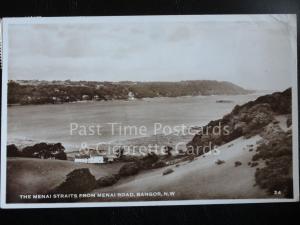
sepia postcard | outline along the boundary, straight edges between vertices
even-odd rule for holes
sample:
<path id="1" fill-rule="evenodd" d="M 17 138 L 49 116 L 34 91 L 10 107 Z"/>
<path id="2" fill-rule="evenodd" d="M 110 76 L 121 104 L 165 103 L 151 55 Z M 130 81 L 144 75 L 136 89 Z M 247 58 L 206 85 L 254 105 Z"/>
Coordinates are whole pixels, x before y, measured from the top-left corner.
<path id="1" fill-rule="evenodd" d="M 106 206 L 142 206 L 286 202 L 299 201 L 297 64 L 297 36 L 296 15 L 287 14 L 273 15 L 214 15 L 146 16 L 22 18 L 3 18 L 2 23 L 2 76 L 1 141 L 1 208 L 101 207 Z"/>

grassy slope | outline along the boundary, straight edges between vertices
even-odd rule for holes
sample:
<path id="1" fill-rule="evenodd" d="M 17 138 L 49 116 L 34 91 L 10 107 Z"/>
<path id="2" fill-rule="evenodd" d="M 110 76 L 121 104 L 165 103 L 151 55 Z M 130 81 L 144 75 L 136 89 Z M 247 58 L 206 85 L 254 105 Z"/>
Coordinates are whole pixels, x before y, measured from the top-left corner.
<path id="1" fill-rule="evenodd" d="M 255 151 L 249 151 L 250 147 L 247 145 L 255 145 L 260 138 L 258 135 L 254 137 L 249 139 L 239 138 L 219 148 L 221 152 L 219 155 L 210 155 L 202 156 L 191 162 L 182 163 L 179 167 L 169 166 L 175 171 L 168 175 L 162 176 L 162 172 L 167 168 L 158 169 L 146 172 L 119 182 L 114 186 L 93 191 L 94 193 L 103 192 L 135 192 L 176 191 L 176 199 L 194 199 L 233 198 L 264 198 L 269 197 L 265 191 L 254 185 L 255 183 L 254 175 L 256 168 L 248 165 Z M 214 162 L 219 159 L 225 161 L 225 164 L 218 165 Z M 235 167 L 236 160 L 242 162 L 241 166 Z M 138 200 L 157 200 L 152 198 L 137 199 Z"/>
<path id="2" fill-rule="evenodd" d="M 8 201 L 14 201 L 18 200 L 18 194 L 41 194 L 47 192 L 59 184 L 63 182 L 67 174 L 73 170 L 79 168 L 89 168 L 91 173 L 95 176 L 96 180 L 97 179 L 102 176 L 114 173 L 117 173 L 122 164 L 118 163 L 101 165 L 87 164 L 83 164 L 75 163 L 71 161 L 55 160 L 46 160 L 27 158 L 8 158 L 7 173 L 7 197 Z"/>
<path id="3" fill-rule="evenodd" d="M 135 176 L 120 180 L 116 185 L 110 187 L 94 190 L 93 193 L 106 192 L 137 192 L 176 191 L 176 197 L 171 199 L 189 199 L 240 198 L 264 198 L 269 197 L 265 191 L 254 185 L 255 183 L 254 175 L 256 168 L 248 165 L 255 151 L 249 151 L 249 145 L 255 145 L 260 138 L 259 136 L 248 139 L 239 138 L 219 148 L 221 153 L 218 155 L 208 155 L 198 157 L 195 161 L 181 163 L 179 167 L 174 166 L 168 166 L 175 171 L 169 175 L 162 176 L 162 172 L 168 168 L 155 169 L 143 172 Z M 8 200 L 14 202 L 18 200 L 18 194 L 35 193 L 45 193 L 65 180 L 66 174 L 77 168 L 89 168 L 92 174 L 97 178 L 109 174 L 116 173 L 122 164 L 109 164 L 103 165 L 81 164 L 76 164 L 70 161 L 32 159 L 24 158 L 10 158 L 8 161 Z M 95 201 L 121 201 L 126 199 L 92 199 Z M 226 161 L 224 164 L 218 165 L 215 163 L 218 159 Z M 130 199 L 133 200 L 159 200 L 146 197 L 142 199 Z M 242 165 L 237 167 L 233 164 L 237 161 L 241 161 Z"/>

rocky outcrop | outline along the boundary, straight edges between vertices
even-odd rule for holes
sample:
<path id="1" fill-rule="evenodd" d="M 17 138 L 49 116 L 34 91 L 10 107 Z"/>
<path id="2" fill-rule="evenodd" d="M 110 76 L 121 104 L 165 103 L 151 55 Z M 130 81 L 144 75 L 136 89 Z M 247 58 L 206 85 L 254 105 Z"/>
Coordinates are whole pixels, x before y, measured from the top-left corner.
<path id="1" fill-rule="evenodd" d="M 187 144 L 188 149 L 190 148 L 195 149 L 199 146 L 216 145 L 218 146 L 224 144 L 242 136 L 248 138 L 260 133 L 264 127 L 273 121 L 275 115 L 286 114 L 291 114 L 291 90 L 290 88 L 283 92 L 278 92 L 268 95 L 262 96 L 241 106 L 237 105 L 232 111 L 232 112 L 226 115 L 221 119 L 209 122 L 192 140 L 192 141 Z M 214 128 L 218 128 L 221 132 L 216 133 Z M 196 153 L 200 155 L 204 153 L 200 151 Z"/>

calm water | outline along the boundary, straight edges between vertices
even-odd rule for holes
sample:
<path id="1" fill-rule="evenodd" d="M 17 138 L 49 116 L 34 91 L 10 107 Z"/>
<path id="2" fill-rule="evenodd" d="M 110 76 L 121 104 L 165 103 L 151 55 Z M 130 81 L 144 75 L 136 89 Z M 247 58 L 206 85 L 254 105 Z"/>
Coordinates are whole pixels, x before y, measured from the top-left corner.
<path id="1" fill-rule="evenodd" d="M 242 104 L 255 99 L 262 94 L 254 94 L 250 95 L 222 96 L 202 96 L 190 97 L 168 98 L 161 98 L 127 101 L 90 102 L 53 105 L 42 105 L 14 106 L 8 108 L 8 143 L 29 144 L 43 141 L 52 142 L 61 142 L 69 150 L 73 150 L 79 147 L 82 143 L 95 144 L 101 142 L 110 142 L 126 140 L 139 137 L 134 134 L 121 134 L 115 130 L 114 136 L 112 133 L 112 126 L 106 123 L 121 123 L 123 126 L 130 125 L 138 127 L 145 126 L 147 129 L 147 136 L 153 135 L 154 123 L 160 123 L 166 126 L 172 126 L 184 124 L 187 125 L 199 126 L 204 125 L 211 120 L 217 119 L 230 112 L 236 104 Z M 77 123 L 80 125 L 98 125 L 102 126 L 100 129 L 101 135 L 96 134 L 92 135 L 78 135 L 79 129 L 74 130 L 72 135 L 70 135 L 70 123 Z M 233 102 L 227 103 L 215 103 L 219 100 L 230 100 Z"/>

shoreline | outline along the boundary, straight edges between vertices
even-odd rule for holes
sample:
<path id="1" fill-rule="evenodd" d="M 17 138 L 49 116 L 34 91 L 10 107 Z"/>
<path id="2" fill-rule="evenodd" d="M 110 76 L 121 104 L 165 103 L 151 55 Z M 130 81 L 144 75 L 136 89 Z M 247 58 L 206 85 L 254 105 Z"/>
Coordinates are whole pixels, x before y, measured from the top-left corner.
<path id="1" fill-rule="evenodd" d="M 174 134 L 165 135 L 162 137 L 157 134 L 155 135 L 151 133 L 145 136 L 126 136 L 128 137 L 123 136 L 117 137 L 112 140 L 106 141 L 99 141 L 88 145 L 91 146 L 96 145 L 100 143 L 104 143 L 108 145 L 113 145 L 132 144 L 132 142 L 138 142 L 139 146 L 144 139 L 147 142 L 152 139 L 156 139 L 160 142 L 160 139 L 165 139 L 169 137 L 167 136 L 171 136 Z M 83 141 L 77 144 L 73 144 L 72 142 L 68 143 L 64 143 L 64 141 L 58 140 L 36 140 L 30 139 L 26 140 L 23 136 L 22 138 L 17 138 L 13 140 L 8 141 L 7 144 L 14 144 L 18 146 L 23 146 L 23 147 L 32 145 L 43 142 L 48 143 L 60 142 L 65 146 L 67 154 L 71 153 L 78 152 L 82 143 L 86 143 L 89 141 Z M 184 98 L 188 97 L 191 98 L 208 97 L 219 96 L 217 95 L 199 95 L 195 96 L 191 96 L 169 97 L 160 97 L 148 98 L 132 100 L 118 100 L 96 101 L 83 101 L 71 102 L 74 104 L 87 104 L 91 103 L 96 104 L 96 103 L 115 102 L 128 102 L 143 101 L 152 100 L 175 99 Z M 193 122 L 186 124 L 192 127 L 196 127 L 203 126 L 209 122 L 209 119 L 197 124 Z M 226 95 L 227 96 L 249 96 L 256 95 L 261 96 L 262 93 L 256 92 L 251 94 L 233 95 Z M 177 136 L 178 139 L 187 139 L 183 136 Z M 61 105 L 66 103 L 60 104 L 41 104 L 44 105 Z M 227 103 L 220 103 L 216 102 L 215 104 L 229 104 Z M 18 105 L 21 106 L 30 106 L 28 105 Z M 191 139 L 193 136 L 192 134 L 189 138 Z M 235 106 L 239 104 L 235 103 Z M 35 106 L 41 106 L 40 104 Z M 217 117 L 212 120 L 219 118 Z M 221 117 L 225 115 L 224 113 Z M 221 96 L 225 96 L 223 95 L 219 95 Z M 164 143 L 167 144 L 169 143 Z"/>
<path id="2" fill-rule="evenodd" d="M 203 97 L 222 96 L 237 96 L 244 95 L 242 96 L 249 95 L 253 95 L 261 93 L 262 94 L 275 92 L 273 91 L 265 91 L 253 90 L 253 92 L 252 93 L 240 94 L 221 94 L 201 95 L 189 95 L 175 96 L 169 97 L 171 96 L 165 96 L 147 97 L 143 98 L 125 99 L 117 99 L 97 100 L 81 100 L 69 102 L 48 103 L 38 104 L 23 104 L 19 103 L 7 104 L 8 107 L 23 106 L 32 106 L 51 105 L 58 105 L 73 104 L 77 104 L 82 103 L 80 104 L 90 103 L 94 103 L 101 102 L 99 103 L 112 102 L 126 102 L 145 101 L 155 99 L 173 99 L 177 98 L 196 97 Z M 224 99 L 219 99 L 222 100 Z"/>
<path id="3" fill-rule="evenodd" d="M 97 149 L 97 146 L 101 144 L 102 145 L 110 149 L 116 147 L 121 147 L 126 146 L 126 147 L 135 149 L 143 146 L 147 147 L 156 145 L 160 147 L 166 146 L 170 146 L 174 147 L 174 143 L 183 143 L 187 144 L 193 137 L 195 135 L 178 135 L 173 133 L 168 135 L 160 134 L 150 134 L 146 136 L 139 136 L 123 138 L 117 138 L 114 140 L 105 142 L 101 142 L 93 144 L 88 144 L 86 148 L 93 149 Z M 45 143 L 50 144 L 57 143 L 61 143 L 65 148 L 65 152 L 68 156 L 79 152 L 81 148 L 80 145 L 75 146 L 71 144 L 71 145 L 58 141 L 37 140 L 33 140 L 13 141 L 14 140 L 7 142 L 7 145 L 15 145 L 19 148 L 24 148 L 28 146 L 32 146 L 36 144 Z M 81 142 L 84 143 L 86 142 Z"/>

